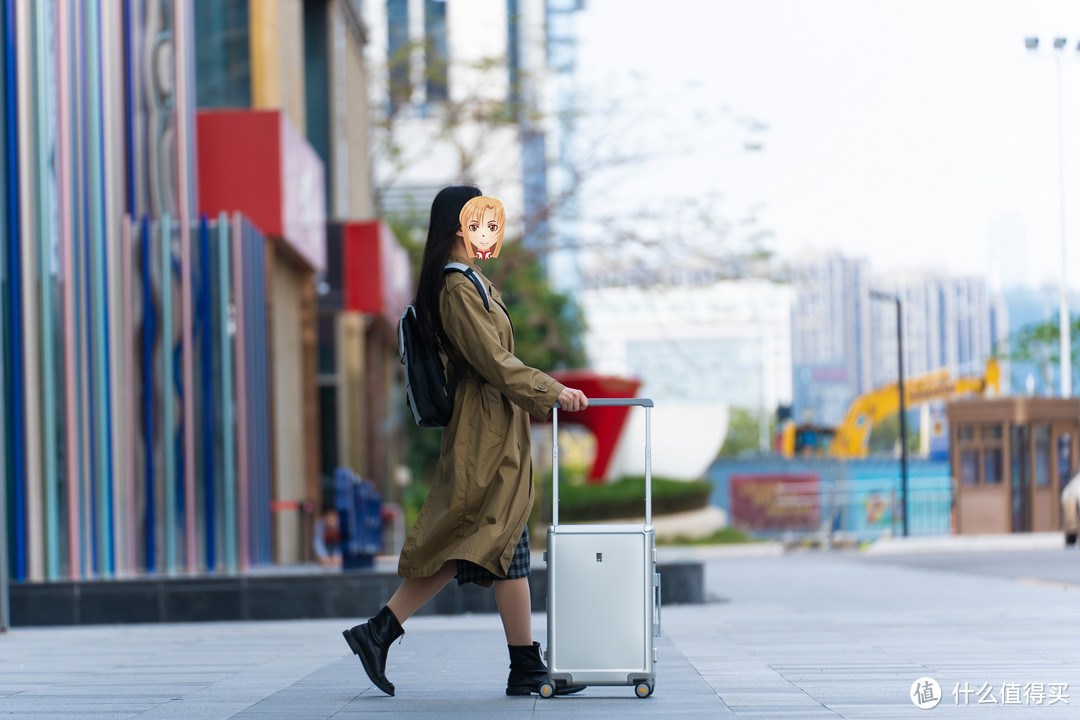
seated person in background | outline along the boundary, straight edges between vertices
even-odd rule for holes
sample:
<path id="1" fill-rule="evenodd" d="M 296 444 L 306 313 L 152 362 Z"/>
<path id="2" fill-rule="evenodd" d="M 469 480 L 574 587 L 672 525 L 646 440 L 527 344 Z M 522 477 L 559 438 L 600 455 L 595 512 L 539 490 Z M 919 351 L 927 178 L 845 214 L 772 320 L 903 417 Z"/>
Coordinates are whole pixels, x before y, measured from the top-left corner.
<path id="1" fill-rule="evenodd" d="M 313 547 L 319 563 L 325 567 L 342 567 L 341 536 L 338 513 L 336 509 L 330 508 L 323 511 L 322 515 L 316 520 L 314 528 Z"/>

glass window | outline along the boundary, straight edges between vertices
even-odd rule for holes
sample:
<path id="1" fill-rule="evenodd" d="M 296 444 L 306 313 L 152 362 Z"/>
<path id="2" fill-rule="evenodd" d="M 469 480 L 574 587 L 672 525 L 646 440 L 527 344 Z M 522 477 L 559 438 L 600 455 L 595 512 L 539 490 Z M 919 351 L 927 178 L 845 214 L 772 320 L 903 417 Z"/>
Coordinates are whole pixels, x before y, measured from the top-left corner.
<path id="1" fill-rule="evenodd" d="M 1050 425 L 1043 425 L 1034 426 L 1034 449 L 1035 455 L 1034 480 L 1036 487 L 1046 487 L 1050 485 L 1051 435 Z"/>
<path id="2" fill-rule="evenodd" d="M 974 437 L 974 428 L 970 425 L 959 425 L 957 431 L 958 440 L 962 442 L 965 441 L 971 441 Z"/>
<path id="3" fill-rule="evenodd" d="M 985 439 L 1003 439 L 1003 429 L 1001 425 L 991 425 L 989 426 L 984 426 L 982 432 L 982 437 Z"/>
<path id="4" fill-rule="evenodd" d="M 1063 433 L 1058 438 L 1058 469 L 1059 489 L 1064 489 L 1065 485 L 1069 482 L 1072 476 L 1072 437 L 1071 433 Z"/>
<path id="5" fill-rule="evenodd" d="M 521 104 L 521 50 L 520 27 L 522 20 L 518 0 L 507 0 L 508 16 L 508 40 L 507 63 L 510 85 L 510 100 L 512 105 L 516 107 Z"/>
<path id="6" fill-rule="evenodd" d="M 318 389 L 318 394 L 320 426 L 320 452 L 321 474 L 325 477 L 332 477 L 335 469 L 340 465 L 337 442 L 338 437 L 337 426 L 337 388 L 333 386 L 323 386 Z"/>
<path id="7" fill-rule="evenodd" d="M 246 107 L 251 105 L 249 18 L 248 0 L 197 0 L 194 4 L 194 20 L 197 30 L 194 34 L 196 73 L 198 81 L 195 85 L 197 108 L 223 108 Z M 162 37 L 168 37 L 168 29 L 164 27 Z"/>
<path id="8" fill-rule="evenodd" d="M 978 485 L 978 455 L 976 451 L 972 450 L 964 450 L 961 455 L 960 473 L 962 485 L 969 486 Z"/>
<path id="9" fill-rule="evenodd" d="M 1003 480 L 1003 450 L 1000 448 L 989 448 L 984 451 L 984 481 L 987 485 L 1000 484 Z"/>
<path id="10" fill-rule="evenodd" d="M 318 312 L 316 325 L 317 333 L 317 349 L 318 375 L 333 375 L 336 371 L 336 332 L 335 315 L 330 312 Z"/>
<path id="11" fill-rule="evenodd" d="M 448 98 L 448 55 L 446 9 L 446 0 L 425 0 L 424 11 L 425 36 L 426 98 L 428 102 L 445 102 Z"/>
<path id="12" fill-rule="evenodd" d="M 387 53 L 390 92 L 391 114 L 395 113 L 401 106 L 409 101 L 410 94 L 409 79 L 409 59 L 410 52 L 408 30 L 408 0 L 387 0 L 388 45 Z"/>
<path id="13" fill-rule="evenodd" d="M 326 210 L 326 217 L 334 217 L 333 199 L 334 193 L 329 189 L 334 188 L 330 162 L 330 121 L 329 117 L 331 92 L 328 49 L 328 32 L 339 32 L 328 28 L 327 3 L 303 3 L 304 73 L 305 121 L 306 137 L 323 162 Z M 343 78 L 335 77 L 339 82 L 338 89 L 343 85 Z M 342 23 L 342 19 L 338 18 L 335 22 Z M 336 264 L 327 263 L 328 268 Z"/>
<path id="14" fill-rule="evenodd" d="M 1030 511 L 1029 492 L 1031 480 L 1029 462 L 1030 455 L 1029 440 L 1029 429 L 1027 425 L 1015 424 L 1011 426 L 1010 437 L 1011 461 L 1011 473 L 1012 523 L 1011 528 L 1013 532 L 1027 532 L 1030 528 Z"/>

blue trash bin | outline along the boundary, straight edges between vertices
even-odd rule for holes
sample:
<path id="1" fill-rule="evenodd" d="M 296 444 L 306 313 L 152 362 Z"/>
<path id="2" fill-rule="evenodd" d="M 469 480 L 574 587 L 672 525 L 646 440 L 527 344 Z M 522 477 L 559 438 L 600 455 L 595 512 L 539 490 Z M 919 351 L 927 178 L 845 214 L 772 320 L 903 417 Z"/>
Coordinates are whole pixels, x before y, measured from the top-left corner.
<path id="1" fill-rule="evenodd" d="M 371 568 L 374 564 L 374 558 L 382 549 L 383 541 L 382 514 L 382 499 L 373 482 L 359 478 L 356 473 L 347 468 L 338 468 L 335 472 L 335 506 L 339 515 L 341 535 L 342 563 L 344 570 Z"/>

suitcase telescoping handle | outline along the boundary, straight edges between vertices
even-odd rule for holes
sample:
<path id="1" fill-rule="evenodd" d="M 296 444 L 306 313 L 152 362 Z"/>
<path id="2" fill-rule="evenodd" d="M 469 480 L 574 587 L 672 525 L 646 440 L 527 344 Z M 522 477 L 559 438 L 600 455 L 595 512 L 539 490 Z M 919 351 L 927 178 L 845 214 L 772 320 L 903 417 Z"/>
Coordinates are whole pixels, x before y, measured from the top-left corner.
<path id="1" fill-rule="evenodd" d="M 654 406 L 653 400 L 647 398 L 589 398 L 589 407 L 614 407 L 637 406 L 643 407 L 645 411 L 645 524 L 651 526 L 652 514 L 651 499 L 651 411 Z M 552 524 L 557 527 L 558 523 L 559 496 L 558 492 L 559 472 L 558 447 L 558 412 L 559 406 L 557 402 L 552 410 L 553 432 L 552 502 Z"/>

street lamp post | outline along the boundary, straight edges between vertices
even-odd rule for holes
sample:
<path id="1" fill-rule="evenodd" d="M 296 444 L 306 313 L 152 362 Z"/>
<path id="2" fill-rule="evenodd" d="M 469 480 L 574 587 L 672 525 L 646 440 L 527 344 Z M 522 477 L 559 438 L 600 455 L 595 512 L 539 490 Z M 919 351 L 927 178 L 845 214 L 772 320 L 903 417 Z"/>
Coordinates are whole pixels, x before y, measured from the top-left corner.
<path id="1" fill-rule="evenodd" d="M 899 293 L 895 295 L 872 290 L 869 295 L 874 299 L 894 302 L 896 309 L 896 327 L 898 350 L 898 382 L 900 433 L 901 457 L 901 507 L 903 536 L 907 537 L 909 533 L 908 518 L 908 478 L 907 455 L 906 405 L 903 367 L 904 363 L 902 321 L 902 304 Z"/>
<path id="2" fill-rule="evenodd" d="M 1062 57 L 1069 41 L 1063 37 L 1055 37 L 1053 41 L 1056 76 L 1059 198 L 1059 225 L 1061 252 L 1061 277 L 1059 319 L 1060 353 L 1060 393 L 1062 397 L 1072 397 L 1070 317 L 1067 289 L 1066 248 L 1065 158 L 1062 83 Z M 1030 52 L 1038 51 L 1039 37 L 1026 37 L 1025 46 Z M 1080 43 L 1076 49 L 1080 52 Z"/>

